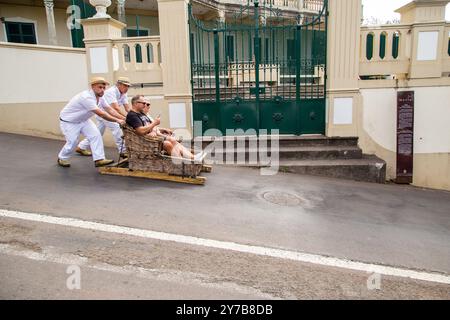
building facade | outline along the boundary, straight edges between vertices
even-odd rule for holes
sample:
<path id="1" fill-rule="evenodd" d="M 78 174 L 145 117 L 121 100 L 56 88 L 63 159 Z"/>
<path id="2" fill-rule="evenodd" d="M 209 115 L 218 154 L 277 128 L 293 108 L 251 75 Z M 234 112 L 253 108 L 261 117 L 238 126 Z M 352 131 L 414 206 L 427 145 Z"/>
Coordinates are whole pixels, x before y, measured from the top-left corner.
<path id="1" fill-rule="evenodd" d="M 66 101 L 86 87 L 88 77 L 102 75 L 112 82 L 120 76 L 129 76 L 134 84 L 131 94 L 145 94 L 152 102 L 152 113 L 162 115 L 163 125 L 175 128 L 184 136 L 231 134 L 237 130 L 253 135 L 253 131 L 265 130 L 294 135 L 321 134 L 328 136 L 356 136 L 363 151 L 368 154 L 374 154 L 387 161 L 387 180 L 395 178 L 397 155 L 397 93 L 404 91 L 415 91 L 414 139 L 414 185 L 450 190 L 450 40 L 450 24 L 445 21 L 445 8 L 449 1 L 433 0 L 415 0 L 398 10 L 402 20 L 396 25 L 361 26 L 361 0 L 194 0 L 94 0 L 90 1 L 72 0 L 0 0 L 1 31 L 0 36 L 0 68 L 5 76 L 0 79 L 0 131 L 11 132 L 61 139 L 57 115 Z"/>

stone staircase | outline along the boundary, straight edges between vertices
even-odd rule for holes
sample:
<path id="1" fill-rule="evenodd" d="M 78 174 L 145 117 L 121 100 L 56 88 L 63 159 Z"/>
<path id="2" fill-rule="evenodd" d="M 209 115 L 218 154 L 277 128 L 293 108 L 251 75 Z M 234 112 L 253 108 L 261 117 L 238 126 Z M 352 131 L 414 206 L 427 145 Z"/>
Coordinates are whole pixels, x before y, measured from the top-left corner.
<path id="1" fill-rule="evenodd" d="M 330 177 L 378 183 L 384 183 L 386 176 L 386 163 L 375 156 L 363 155 L 362 151 L 358 146 L 358 137 L 334 137 L 330 138 L 322 136 L 280 136 L 277 141 L 273 141 L 266 137 L 225 137 L 221 138 L 207 137 L 197 138 L 191 142 L 191 146 L 201 147 L 209 152 L 208 159 L 219 164 L 255 167 L 263 167 L 270 166 L 268 159 L 279 160 L 279 170 L 283 172 Z M 279 153 L 272 153 L 272 144 Z"/>

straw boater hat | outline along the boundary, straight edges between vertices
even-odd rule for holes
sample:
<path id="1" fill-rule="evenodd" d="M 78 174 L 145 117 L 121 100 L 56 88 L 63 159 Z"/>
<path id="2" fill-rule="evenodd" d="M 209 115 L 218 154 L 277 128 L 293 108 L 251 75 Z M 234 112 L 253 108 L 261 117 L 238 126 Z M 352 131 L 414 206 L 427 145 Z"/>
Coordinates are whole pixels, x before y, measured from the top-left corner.
<path id="1" fill-rule="evenodd" d="M 117 81 L 119 83 L 127 86 L 131 86 L 131 83 L 129 78 L 127 77 L 119 77 Z"/>
<path id="2" fill-rule="evenodd" d="M 93 77 L 90 82 L 90 85 L 101 84 L 109 85 L 109 83 L 102 77 Z"/>

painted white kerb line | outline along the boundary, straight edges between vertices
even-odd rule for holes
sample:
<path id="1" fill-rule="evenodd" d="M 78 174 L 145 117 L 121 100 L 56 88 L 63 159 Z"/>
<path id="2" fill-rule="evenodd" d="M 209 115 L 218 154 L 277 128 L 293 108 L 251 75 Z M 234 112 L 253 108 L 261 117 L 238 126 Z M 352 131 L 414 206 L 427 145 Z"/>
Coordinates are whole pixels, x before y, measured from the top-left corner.
<path id="1" fill-rule="evenodd" d="M 0 217 L 5 217 L 51 224 L 97 231 L 135 236 L 145 238 L 186 244 L 233 251 L 277 258 L 326 266 L 335 267 L 371 273 L 376 273 L 382 275 L 399 277 L 446 284 L 450 284 L 450 275 L 423 272 L 368 263 L 358 262 L 337 258 L 278 249 L 247 245 L 230 242 L 213 240 L 154 231 L 140 229 L 99 223 L 70 218 L 63 218 L 23 212 L 4 210 L 0 209 Z"/>

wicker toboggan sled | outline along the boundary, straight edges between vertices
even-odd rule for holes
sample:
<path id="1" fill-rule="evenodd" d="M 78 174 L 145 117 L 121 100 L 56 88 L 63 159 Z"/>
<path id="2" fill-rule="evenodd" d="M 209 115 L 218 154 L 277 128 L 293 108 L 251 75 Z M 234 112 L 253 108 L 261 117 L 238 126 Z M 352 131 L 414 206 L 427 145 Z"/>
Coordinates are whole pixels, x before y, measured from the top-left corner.
<path id="1" fill-rule="evenodd" d="M 129 157 L 110 166 L 100 168 L 99 171 L 102 174 L 124 176 L 145 178 L 203 185 L 207 179 L 198 175 L 202 172 L 211 172 L 211 167 L 203 165 L 203 161 L 196 161 L 174 157 L 164 154 L 163 147 L 163 138 L 158 137 L 154 138 L 147 136 L 140 136 L 130 127 L 125 124 L 122 128 L 124 136 L 124 140 Z"/>

